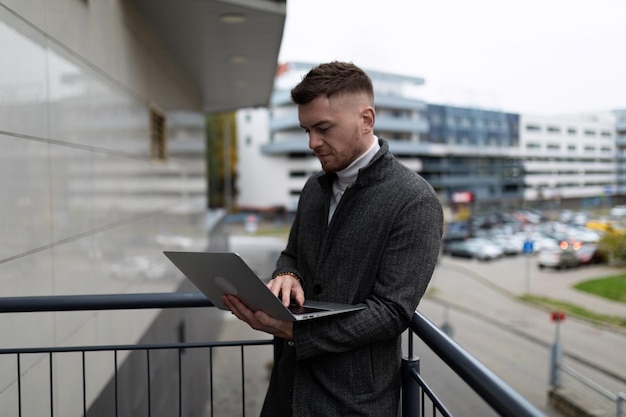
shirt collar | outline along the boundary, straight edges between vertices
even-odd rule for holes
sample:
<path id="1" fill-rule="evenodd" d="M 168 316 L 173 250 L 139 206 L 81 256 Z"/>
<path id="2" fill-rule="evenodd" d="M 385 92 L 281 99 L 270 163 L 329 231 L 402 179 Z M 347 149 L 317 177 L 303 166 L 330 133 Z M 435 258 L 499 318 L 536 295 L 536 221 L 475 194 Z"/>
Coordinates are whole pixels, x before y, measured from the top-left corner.
<path id="1" fill-rule="evenodd" d="M 340 171 L 336 171 L 337 179 L 334 184 L 339 190 L 344 191 L 347 187 L 355 182 L 357 178 L 359 170 L 368 165 L 371 160 L 380 148 L 379 142 L 378 138 L 374 135 L 372 144 L 366 152 L 361 155 L 347 167 Z"/>

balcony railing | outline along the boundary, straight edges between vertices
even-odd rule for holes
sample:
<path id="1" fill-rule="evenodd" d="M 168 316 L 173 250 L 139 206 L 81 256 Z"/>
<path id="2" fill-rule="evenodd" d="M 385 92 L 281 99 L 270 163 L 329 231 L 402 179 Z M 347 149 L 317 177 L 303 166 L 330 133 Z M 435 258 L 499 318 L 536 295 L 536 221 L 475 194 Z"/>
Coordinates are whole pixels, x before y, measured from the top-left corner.
<path id="1" fill-rule="evenodd" d="M 244 349 L 255 349 L 273 343 L 270 339 L 230 342 L 217 342 L 149 344 L 19 348 L 0 349 L 0 359 L 6 373 L 7 361 L 14 359 L 14 378 L 11 385 L 16 394 L 9 397 L 16 402 L 8 407 L 12 409 L 11 414 L 21 417 L 29 414 L 24 411 L 25 405 L 35 402 L 50 410 L 48 415 L 54 416 L 59 408 L 54 400 L 59 398 L 59 391 L 68 388 L 55 386 L 55 355 L 71 354 L 77 356 L 79 364 L 71 368 L 79 374 L 80 393 L 72 392 L 74 403 L 79 395 L 83 416 L 101 415 L 102 411 L 94 405 L 100 397 L 106 396 L 104 402 L 108 408 L 107 415 L 121 416 L 130 415 L 122 404 L 125 392 L 120 375 L 120 356 L 131 352 L 140 356 L 141 367 L 135 367 L 131 372 L 145 375 L 132 375 L 134 381 L 143 379 L 144 395 L 140 405 L 135 404 L 134 413 L 141 408 L 141 414 L 150 417 L 165 415 L 189 415 L 184 398 L 185 392 L 189 387 L 184 386 L 182 359 L 184 353 L 193 350 L 208 351 L 210 388 L 206 400 L 212 417 L 215 411 L 214 396 L 214 384 L 219 389 L 219 381 L 213 381 L 213 353 L 214 349 L 231 348 L 240 349 L 241 393 L 242 416 L 246 414 L 245 356 Z M 451 339 L 441 330 L 420 313 L 416 311 L 408 333 L 408 356 L 404 359 L 403 370 L 402 415 L 414 417 L 429 415 L 452 416 L 420 374 L 419 369 L 419 359 L 413 356 L 413 336 L 417 336 L 431 349 L 470 387 L 498 414 L 505 417 L 537 417 L 545 415 L 527 401 Z M 200 293 L 158 293 L 154 294 L 138 294 L 63 296 L 10 297 L 0 298 L 0 313 L 18 313 L 78 311 L 154 309 L 209 307 L 213 305 Z M 85 356 L 96 352 L 108 352 L 113 376 L 108 393 L 89 394 L 87 388 L 90 384 Z M 30 355 L 38 355 L 39 360 L 47 361 L 47 395 L 33 399 L 28 397 L 22 382 L 24 372 L 22 367 Z M 152 364 L 155 357 L 167 355 L 177 370 L 177 378 L 158 378 Z M 163 386 L 178 401 L 168 401 L 166 406 L 162 406 L 164 401 L 153 393 L 155 383 Z M 6 408 L 6 397 L 3 402 Z"/>

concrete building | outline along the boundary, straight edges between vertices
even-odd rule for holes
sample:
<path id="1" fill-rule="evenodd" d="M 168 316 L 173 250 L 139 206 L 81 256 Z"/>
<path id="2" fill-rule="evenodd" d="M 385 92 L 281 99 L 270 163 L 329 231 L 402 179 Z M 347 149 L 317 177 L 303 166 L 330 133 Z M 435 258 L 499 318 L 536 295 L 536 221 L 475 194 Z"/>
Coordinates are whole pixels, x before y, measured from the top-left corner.
<path id="1" fill-rule="evenodd" d="M 204 113 L 269 104 L 286 13 L 286 1 L 101 0 L 0 0 L 0 174 L 2 202 L 0 257 L 0 280 L 4 297 L 52 295 L 171 292 L 188 289 L 186 280 L 162 255 L 163 249 L 202 249 L 219 242 L 211 237 L 212 225 L 221 213 L 207 212 Z M 214 313 L 145 310 L 129 315 L 100 312 L 0 315 L 2 347 L 57 346 L 137 343 L 142 340 L 178 341 L 182 337 L 208 340 L 210 324 L 220 325 L 221 315 Z M 53 366 L 42 357 L 25 359 L 21 365 L 23 398 L 39 398 L 50 391 L 46 371 Z M 90 380 L 87 407 L 95 407 L 88 415 L 111 415 L 105 408 L 97 409 L 99 395 L 110 386 L 113 370 L 97 357 L 86 359 Z M 207 360 L 188 354 L 189 373 L 199 390 L 185 393 L 190 412 L 200 416 L 206 396 Z M 0 362 L 0 415 L 18 415 L 14 406 L 17 393 L 15 363 Z M 145 402 L 145 381 L 124 380 L 123 415 L 142 415 L 134 407 Z M 83 400 L 69 390 L 57 389 L 54 393 L 54 415 L 82 415 Z M 68 387 L 80 385 L 80 375 L 67 359 L 54 362 L 54 386 Z M 50 402 L 23 401 L 22 415 L 50 415 Z M 177 391 L 166 383 L 151 394 L 165 402 Z M 120 354 L 119 369 L 133 365 L 134 355 Z M 167 372 L 166 361 L 155 368 Z"/>
<path id="2" fill-rule="evenodd" d="M 470 206 L 475 210 L 487 210 L 494 208 L 520 207 L 523 197 L 523 167 L 515 152 L 519 143 L 519 115 L 492 110 L 428 104 L 429 131 L 424 140 L 433 146 L 429 152 L 422 154 L 423 168 L 420 174 L 433 185 L 440 195 L 442 202 L 454 210 L 459 206 Z"/>
<path id="3" fill-rule="evenodd" d="M 548 206 L 559 206 L 563 204 L 571 208 L 597 205 L 617 194 L 617 179 L 615 117 L 611 112 L 603 114 L 581 114 L 549 117 L 522 115 L 520 127 L 520 157 L 524 162 L 525 186 L 524 201 L 535 201 Z"/>
<path id="4" fill-rule="evenodd" d="M 622 109 L 614 111 L 615 118 L 616 150 L 617 175 L 616 186 L 616 192 L 615 203 L 622 204 L 626 203 L 626 109 Z"/>
<path id="5" fill-rule="evenodd" d="M 514 154 L 519 141 L 519 116 L 502 112 L 427 104 L 419 98 L 420 87 L 424 82 L 422 78 L 397 75 L 367 70 L 374 83 L 377 121 L 374 133 L 390 142 L 390 148 L 400 161 L 426 178 L 433 186 L 444 203 L 451 203 L 459 193 L 470 193 L 482 206 L 495 205 L 501 206 L 504 200 L 517 205 L 523 197 L 523 185 L 521 163 Z M 269 111 L 265 109 L 243 109 L 238 114 L 239 167 L 238 202 L 239 207 L 261 208 L 280 206 L 293 211 L 297 204 L 299 193 L 306 179 L 320 168 L 319 163 L 309 150 L 307 137 L 299 126 L 296 109 L 290 100 L 289 91 L 312 64 L 290 63 L 283 66 L 283 72 L 277 77 Z M 272 178 L 272 187 L 260 186 L 260 178 Z"/>
<path id="6" fill-rule="evenodd" d="M 462 206 L 480 212 L 527 207 L 542 208 L 565 206 L 579 208 L 605 203 L 620 193 L 619 187 L 626 190 L 626 179 L 616 180 L 619 167 L 615 156 L 626 153 L 626 141 L 615 136 L 616 117 L 614 113 L 561 116 L 531 116 L 493 110 L 426 103 L 420 99 L 419 88 L 425 81 L 421 78 L 367 71 L 374 83 L 377 118 L 375 133 L 389 141 L 391 150 L 400 160 L 420 174 L 433 185 L 443 203 L 453 211 Z M 307 137 L 298 125 L 296 107 L 290 102 L 289 91 L 314 64 L 290 63 L 284 64 L 276 80 L 270 108 L 244 109 L 238 115 L 239 168 L 238 205 L 244 208 L 264 208 L 280 206 L 292 211 L 296 207 L 300 190 L 309 176 L 321 168 L 309 149 Z M 267 178 L 271 178 L 271 186 L 267 186 Z"/>

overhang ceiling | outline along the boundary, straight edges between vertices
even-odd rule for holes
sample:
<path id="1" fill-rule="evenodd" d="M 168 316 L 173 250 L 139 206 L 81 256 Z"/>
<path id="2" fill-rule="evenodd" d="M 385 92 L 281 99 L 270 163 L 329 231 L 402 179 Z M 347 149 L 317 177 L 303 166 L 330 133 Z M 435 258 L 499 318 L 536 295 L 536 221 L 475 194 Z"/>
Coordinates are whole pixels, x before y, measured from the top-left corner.
<path id="1" fill-rule="evenodd" d="M 286 15 L 286 0 L 134 0 L 145 18 L 165 45 L 195 88 L 201 90 L 204 110 L 209 112 L 268 105 L 272 91 Z"/>

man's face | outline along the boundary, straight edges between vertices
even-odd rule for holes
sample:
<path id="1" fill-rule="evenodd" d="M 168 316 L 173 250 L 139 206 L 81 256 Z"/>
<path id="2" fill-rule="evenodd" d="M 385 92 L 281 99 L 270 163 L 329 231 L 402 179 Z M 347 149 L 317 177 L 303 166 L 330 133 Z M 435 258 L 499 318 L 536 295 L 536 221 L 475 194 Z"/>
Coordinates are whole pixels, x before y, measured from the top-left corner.
<path id="1" fill-rule="evenodd" d="M 373 133 L 373 109 L 369 104 L 366 95 L 351 94 L 333 98 L 319 97 L 307 104 L 298 106 L 299 123 L 309 136 L 309 147 L 321 162 L 322 169 L 327 172 L 337 172 L 345 168 L 370 147 Z"/>

